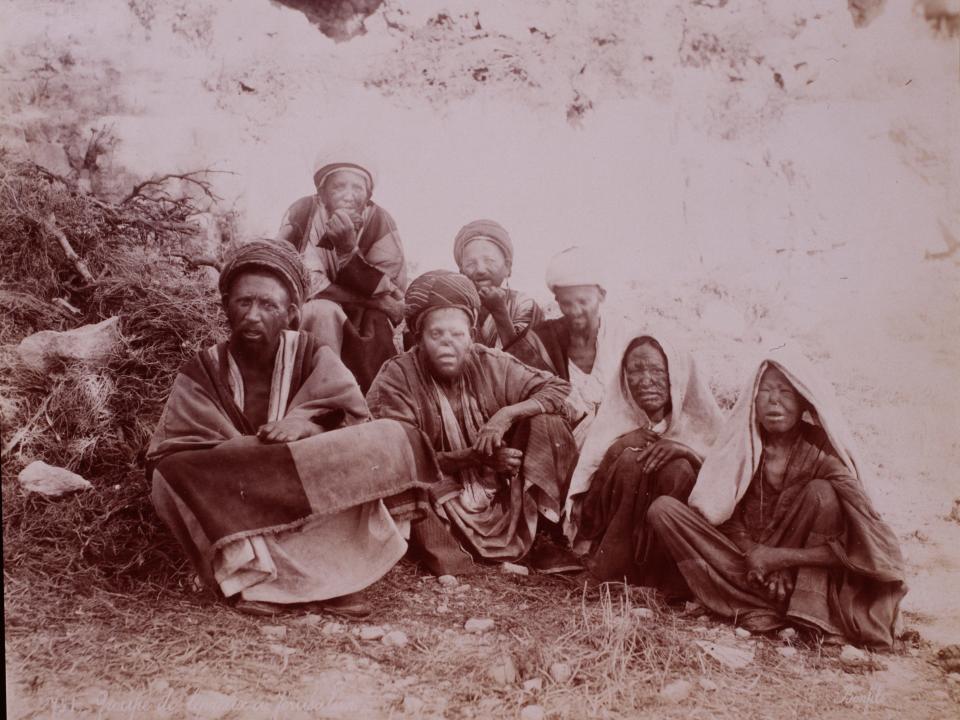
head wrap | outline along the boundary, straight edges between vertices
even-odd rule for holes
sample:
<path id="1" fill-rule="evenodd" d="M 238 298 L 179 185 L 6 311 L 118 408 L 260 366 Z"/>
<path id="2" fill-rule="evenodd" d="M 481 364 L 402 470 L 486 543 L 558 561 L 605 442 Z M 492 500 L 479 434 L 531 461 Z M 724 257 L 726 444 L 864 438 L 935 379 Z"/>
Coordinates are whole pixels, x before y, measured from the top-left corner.
<path id="1" fill-rule="evenodd" d="M 464 275 L 446 270 L 435 270 L 424 273 L 411 282 L 405 294 L 405 317 L 408 328 L 417 333 L 424 317 L 432 310 L 443 308 L 458 308 L 467 313 L 471 320 L 471 326 L 476 323 L 480 307 L 480 299 L 472 281 Z"/>
<path id="2" fill-rule="evenodd" d="M 315 164 L 315 170 L 313 178 L 316 189 L 319 191 L 326 180 L 331 174 L 342 170 L 352 172 L 362 177 L 367 187 L 368 195 L 372 195 L 374 184 L 373 174 L 367 169 L 359 164 L 348 162 L 337 162 L 325 163 L 320 161 Z"/>
<path id="3" fill-rule="evenodd" d="M 616 374 L 610 377 L 600 408 L 587 436 L 571 481 L 568 498 L 588 491 L 593 476 L 608 449 L 618 437 L 639 427 L 649 427 L 651 423 L 645 412 L 635 401 L 627 384 L 624 362 L 634 340 L 649 338 L 657 342 L 666 360 L 669 378 L 670 413 L 668 423 L 662 437 L 680 442 L 702 455 L 714 442 L 723 425 L 723 416 L 704 376 L 700 372 L 692 355 L 667 332 L 639 327 L 629 336 L 631 340 L 618 353 L 619 365 Z"/>
<path id="4" fill-rule="evenodd" d="M 495 221 L 484 219 L 480 219 L 463 226 L 457 234 L 454 241 L 454 257 L 458 266 L 462 266 L 461 260 L 463 252 L 468 243 L 473 240 L 482 239 L 487 240 L 497 246 L 503 254 L 508 269 L 512 268 L 513 254 L 513 245 L 510 237 L 505 228 Z"/>
<path id="5" fill-rule="evenodd" d="M 858 458 L 858 451 L 852 434 L 842 416 L 833 388 L 807 359 L 795 349 L 788 346 L 768 352 L 763 355 L 739 397 L 711 452 L 707 454 L 688 502 L 712 524 L 719 525 L 731 516 L 737 503 L 743 498 L 760 462 L 762 447 L 759 424 L 755 410 L 755 400 L 760 381 L 767 367 L 774 367 L 781 371 L 808 404 L 807 418 L 823 428 L 834 451 L 850 472 L 862 482 L 865 468 Z"/>
<path id="6" fill-rule="evenodd" d="M 270 273 L 282 282 L 290 294 L 291 301 L 299 307 L 303 303 L 308 285 L 307 275 L 299 254 L 289 244 L 262 240 L 255 240 L 250 242 L 234 246 L 226 254 L 220 274 L 218 286 L 222 296 L 227 294 L 234 279 L 242 273 L 248 271 L 258 271 Z"/>
<path id="7" fill-rule="evenodd" d="M 573 246 L 563 251 L 551 259 L 546 270 L 546 285 L 553 292 L 559 287 L 594 285 L 603 288 L 604 282 L 596 263 L 596 253 L 590 253 L 584 248 Z"/>

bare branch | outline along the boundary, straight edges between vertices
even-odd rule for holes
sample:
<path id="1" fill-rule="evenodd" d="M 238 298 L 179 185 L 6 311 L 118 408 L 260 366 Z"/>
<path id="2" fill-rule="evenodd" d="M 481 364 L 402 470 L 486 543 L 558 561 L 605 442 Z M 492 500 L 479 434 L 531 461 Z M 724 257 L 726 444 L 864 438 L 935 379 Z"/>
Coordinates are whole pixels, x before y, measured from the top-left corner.
<path id="1" fill-rule="evenodd" d="M 235 174 L 229 171 L 205 169 L 181 174 L 169 174 L 149 179 L 135 185 L 131 191 L 119 204 L 124 205 L 138 197 L 149 197 L 142 192 L 149 188 L 157 188 L 160 192 L 160 197 L 150 199 L 163 199 L 177 203 L 185 202 L 186 198 L 172 198 L 163 188 L 163 184 L 170 180 L 179 180 L 195 185 L 210 199 L 216 201 L 222 199 L 213 192 L 212 183 L 198 177 L 215 173 L 230 174 Z"/>
<path id="2" fill-rule="evenodd" d="M 206 266 L 214 268 L 219 271 L 221 268 L 221 263 L 214 257 L 203 255 L 195 256 L 179 253 L 171 253 L 172 256 L 180 258 L 186 262 L 189 266 L 194 268 L 202 266 Z"/>
<path id="3" fill-rule="evenodd" d="M 88 284 L 92 285 L 96 284 L 96 280 L 82 259 L 73 248 L 68 239 L 61 229 L 57 226 L 55 213 L 49 212 L 46 216 L 38 220 L 35 218 L 31 218 L 32 221 L 44 229 L 57 240 L 67 257 L 73 264 L 79 274 Z"/>

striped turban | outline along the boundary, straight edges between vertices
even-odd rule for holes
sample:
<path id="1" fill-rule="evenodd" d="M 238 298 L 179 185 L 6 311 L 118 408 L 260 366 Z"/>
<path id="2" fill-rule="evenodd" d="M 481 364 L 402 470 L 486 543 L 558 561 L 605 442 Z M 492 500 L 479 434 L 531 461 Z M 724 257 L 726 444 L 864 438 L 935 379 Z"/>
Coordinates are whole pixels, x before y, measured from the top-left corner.
<path id="1" fill-rule="evenodd" d="M 340 171 L 344 171 L 351 172 L 361 177 L 366 184 L 368 195 L 372 195 L 374 184 L 374 179 L 371 171 L 359 164 L 348 162 L 336 162 L 324 163 L 321 161 L 316 164 L 316 168 L 313 176 L 314 180 L 315 188 L 319 191 L 328 177 L 334 173 Z"/>
<path id="2" fill-rule="evenodd" d="M 218 286 L 222 295 L 226 296 L 234 279 L 244 272 L 255 271 L 270 273 L 280 280 L 290 294 L 291 301 L 299 307 L 304 302 L 308 283 L 308 277 L 299 254 L 289 244 L 264 240 L 256 240 L 247 243 L 236 245 L 226 253 L 220 274 Z"/>
<path id="3" fill-rule="evenodd" d="M 497 246 L 504 255 L 508 269 L 512 268 L 513 254 L 513 245 L 510 237 L 505 228 L 495 221 L 485 219 L 481 219 L 472 222 L 462 227 L 456 236 L 454 243 L 454 257 L 458 266 L 462 267 L 461 259 L 464 250 L 468 243 L 474 240 L 481 239 L 487 240 Z"/>
<path id="4" fill-rule="evenodd" d="M 476 322 L 480 307 L 480 299 L 472 281 L 465 276 L 448 270 L 435 270 L 424 273 L 411 282 L 405 294 L 405 316 L 407 327 L 415 333 L 419 332 L 421 323 L 430 311 L 443 308 L 458 308 L 467 313 L 473 326 Z"/>

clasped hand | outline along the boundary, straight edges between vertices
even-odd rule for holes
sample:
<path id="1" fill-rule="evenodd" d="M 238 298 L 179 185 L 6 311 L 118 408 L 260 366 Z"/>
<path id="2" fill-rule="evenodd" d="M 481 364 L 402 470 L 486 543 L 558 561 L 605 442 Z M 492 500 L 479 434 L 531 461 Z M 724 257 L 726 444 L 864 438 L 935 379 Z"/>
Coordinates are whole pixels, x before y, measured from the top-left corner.
<path id="1" fill-rule="evenodd" d="M 347 211 L 343 209 L 338 209 L 333 213 L 328 222 L 325 234 L 330 240 L 337 252 L 344 254 L 351 252 L 357 246 L 357 233 L 352 219 Z"/>
<path id="2" fill-rule="evenodd" d="M 502 409 L 494 414 L 484 425 L 479 432 L 473 448 L 478 460 L 483 464 L 499 473 L 506 473 L 513 474 L 519 471 L 522 463 L 523 453 L 518 449 L 505 446 L 503 440 L 504 436 L 511 426 L 514 418 Z"/>
<path id="3" fill-rule="evenodd" d="M 646 430 L 643 434 L 648 443 L 636 457 L 637 463 L 642 464 L 642 472 L 648 474 L 656 471 L 675 459 L 686 457 L 689 451 L 685 445 L 676 441 L 660 437 L 652 431 Z"/>
<path id="4" fill-rule="evenodd" d="M 783 554 L 776 548 L 764 545 L 758 544 L 745 553 L 748 569 L 747 577 L 748 581 L 759 587 L 772 600 L 782 604 L 791 594 L 794 587 L 793 575 L 789 568 L 783 565 Z"/>

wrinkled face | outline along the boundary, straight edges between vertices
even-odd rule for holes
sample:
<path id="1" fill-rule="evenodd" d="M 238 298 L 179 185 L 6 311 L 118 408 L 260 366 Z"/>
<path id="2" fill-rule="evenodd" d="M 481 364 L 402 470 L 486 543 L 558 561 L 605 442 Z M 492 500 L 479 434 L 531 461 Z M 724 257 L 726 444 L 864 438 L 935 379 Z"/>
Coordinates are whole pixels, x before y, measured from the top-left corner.
<path id="1" fill-rule="evenodd" d="M 510 273 L 506 258 L 501 250 L 494 242 L 481 238 L 469 241 L 465 246 L 460 259 L 460 272 L 468 277 L 478 288 L 485 287 L 500 287 Z"/>
<path id="2" fill-rule="evenodd" d="M 559 308 L 569 327 L 573 330 L 582 330 L 595 325 L 599 319 L 600 304 L 605 296 L 605 291 L 597 285 L 580 285 L 576 286 L 557 287 L 554 292 Z"/>
<path id="3" fill-rule="evenodd" d="M 473 342 L 471 330 L 471 320 L 465 312 L 457 308 L 441 308 L 431 312 L 422 322 L 420 344 L 430 370 L 439 379 L 454 379 L 460 375 L 465 357 Z"/>
<path id="4" fill-rule="evenodd" d="M 347 210 L 356 226 L 362 221 L 362 213 L 369 199 L 367 185 L 364 179 L 360 174 L 347 170 L 338 170 L 327 176 L 319 190 L 319 195 L 325 207 L 330 214 L 339 209 Z"/>
<path id="5" fill-rule="evenodd" d="M 758 386 L 755 402 L 755 409 L 758 421 L 763 429 L 772 434 L 783 434 L 793 429 L 800 420 L 805 404 L 801 396 L 781 371 L 773 367 L 768 367 L 764 372 Z"/>
<path id="6" fill-rule="evenodd" d="M 297 313 L 296 306 L 292 304 L 287 290 L 281 281 L 269 273 L 249 272 L 240 275 L 233 282 L 225 300 L 225 308 L 231 331 L 231 343 L 240 348 L 258 349 L 275 347 L 281 332 L 289 327 Z"/>
<path id="7" fill-rule="evenodd" d="M 670 399 L 670 383 L 666 358 L 656 346 L 644 343 L 635 347 L 624 358 L 624 374 L 627 386 L 634 400 L 653 422 L 659 422 L 663 417 Z"/>

